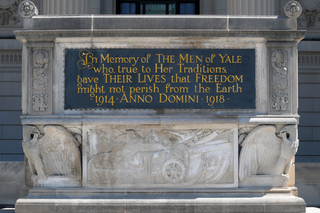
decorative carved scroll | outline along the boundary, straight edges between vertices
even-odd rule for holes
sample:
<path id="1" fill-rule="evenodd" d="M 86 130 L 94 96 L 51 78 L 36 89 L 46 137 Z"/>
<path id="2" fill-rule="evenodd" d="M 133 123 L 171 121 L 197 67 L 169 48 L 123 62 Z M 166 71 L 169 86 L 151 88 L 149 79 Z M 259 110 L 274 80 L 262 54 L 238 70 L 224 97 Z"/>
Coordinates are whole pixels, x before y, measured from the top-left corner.
<path id="1" fill-rule="evenodd" d="M 301 0 L 300 1 L 300 2 L 302 6 L 302 12 L 301 16 L 297 19 L 298 26 L 301 27 L 316 27 L 316 23 L 319 22 L 320 22 L 320 1 L 316 0 L 314 0 L 312 4 L 311 5 L 307 5 L 311 3 L 309 1 L 308 4 L 305 5 L 306 2 Z"/>
<path id="2" fill-rule="evenodd" d="M 292 160 L 297 151 L 299 143 L 297 136 L 297 125 L 288 125 L 281 130 L 279 135 L 277 135 L 275 126 L 269 125 L 264 125 L 257 127 L 253 130 L 244 138 L 243 133 L 238 136 L 245 139 L 239 143 L 242 147 L 239 160 L 239 180 L 242 181 L 251 176 L 258 175 L 262 175 L 281 176 L 287 180 L 288 178 L 288 172 L 292 163 Z"/>
<path id="3" fill-rule="evenodd" d="M 34 57 L 33 70 L 32 75 L 33 73 L 32 97 L 33 103 L 33 110 L 36 111 L 45 111 L 48 106 L 47 104 L 48 102 L 48 95 L 47 91 L 48 83 L 48 71 L 49 53 L 45 50 L 36 50 L 33 55 Z"/>
<path id="4" fill-rule="evenodd" d="M 88 183 L 102 185 L 131 184 L 172 184 L 185 185 L 200 184 L 233 183 L 233 164 L 234 134 L 233 130 L 181 130 L 177 131 L 168 129 L 154 130 L 113 129 L 104 131 L 99 129 L 89 130 L 89 151 L 94 154 L 89 154 L 88 167 Z"/>
<path id="5" fill-rule="evenodd" d="M 17 16 L 18 6 L 21 1 L 22 0 L 13 0 L 11 4 L 3 6 L 0 1 L 0 24 L 3 25 L 7 25 L 11 24 L 11 20 L 13 25 L 16 25 L 20 20 L 19 16 Z"/>
<path id="6" fill-rule="evenodd" d="M 73 135 L 64 128 L 59 126 L 47 126 L 43 128 L 44 134 L 43 136 L 35 126 L 24 126 L 24 140 L 22 143 L 24 152 L 28 160 L 28 162 L 32 175 L 33 173 L 32 179 L 35 186 L 56 187 L 64 187 L 77 186 L 80 184 L 81 176 L 81 164 L 79 147 L 80 143 Z"/>
<path id="7" fill-rule="evenodd" d="M 287 58 L 287 52 L 284 50 L 276 50 L 272 52 L 271 63 L 273 71 L 272 94 L 272 106 L 275 110 L 279 111 L 283 111 L 287 110 L 288 102 L 288 79 Z"/>

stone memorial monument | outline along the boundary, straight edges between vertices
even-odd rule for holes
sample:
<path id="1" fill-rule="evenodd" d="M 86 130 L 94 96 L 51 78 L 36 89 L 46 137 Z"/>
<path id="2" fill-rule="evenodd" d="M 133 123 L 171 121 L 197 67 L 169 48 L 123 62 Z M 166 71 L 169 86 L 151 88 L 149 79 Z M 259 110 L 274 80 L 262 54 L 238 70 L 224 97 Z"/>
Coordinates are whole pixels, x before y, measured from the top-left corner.
<path id="1" fill-rule="evenodd" d="M 16 212 L 208 212 L 305 212 L 305 202 L 298 196 L 294 183 L 294 159 L 299 143 L 297 129 L 299 117 L 297 113 L 298 101 L 297 44 L 304 36 L 305 31 L 297 31 L 296 18 L 301 14 L 301 6 L 295 1 L 288 2 L 283 11 L 289 18 L 270 16 L 259 17 L 229 16 L 108 16 L 95 15 L 73 16 L 39 16 L 36 6 L 30 1 L 24 1 L 18 6 L 25 23 L 23 30 L 14 32 L 23 45 L 22 119 L 23 129 L 23 148 L 26 158 L 26 197 L 19 199 L 16 204 Z"/>

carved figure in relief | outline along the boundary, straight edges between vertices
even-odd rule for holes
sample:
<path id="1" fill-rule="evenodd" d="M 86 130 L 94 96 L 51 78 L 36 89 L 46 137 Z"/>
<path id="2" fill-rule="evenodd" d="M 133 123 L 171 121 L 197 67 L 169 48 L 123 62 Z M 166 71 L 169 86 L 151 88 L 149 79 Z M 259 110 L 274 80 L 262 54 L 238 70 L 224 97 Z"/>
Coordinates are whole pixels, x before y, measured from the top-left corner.
<path id="1" fill-rule="evenodd" d="M 305 9 L 305 12 L 304 10 L 303 14 L 305 18 L 304 18 L 307 23 L 307 27 L 313 27 L 315 26 L 315 22 L 318 21 L 319 21 L 319 11 L 318 13 L 317 9 L 311 10 Z"/>
<path id="2" fill-rule="evenodd" d="M 158 184 L 177 184 L 190 185 L 194 183 L 204 184 L 211 183 L 217 183 L 224 177 L 233 161 L 233 144 L 234 138 L 233 131 L 229 130 L 220 131 L 206 130 L 182 130 L 178 131 L 165 129 L 159 130 L 148 130 L 140 131 L 129 129 L 119 134 L 120 130 L 115 130 L 111 132 L 117 136 L 107 136 L 99 131 L 90 131 L 90 144 L 96 144 L 95 146 L 103 141 L 107 146 L 104 153 L 99 153 L 93 156 L 88 162 L 88 182 L 100 184 L 121 184 L 126 183 L 137 184 L 141 183 Z"/>
<path id="3" fill-rule="evenodd" d="M 39 130 L 33 126 L 24 126 L 24 140 L 22 143 L 24 152 L 28 160 L 28 162 L 32 175 L 33 173 L 32 179 L 35 185 L 48 179 L 48 177 L 55 176 L 66 176 L 74 181 L 80 182 L 81 178 L 81 168 L 80 159 L 79 142 L 74 138 L 72 134 L 62 127 L 56 126 L 48 126 L 44 127 L 44 135 L 41 135 Z"/>
<path id="4" fill-rule="evenodd" d="M 33 110 L 36 111 L 45 111 L 47 107 L 47 96 L 48 96 L 46 91 L 47 83 L 47 76 L 48 62 L 49 60 L 47 56 L 45 56 L 49 54 L 47 52 L 43 50 L 39 50 L 33 55 L 35 55 L 35 59 L 33 73 L 33 92 L 32 96 L 33 100 Z"/>
<path id="5" fill-rule="evenodd" d="M 286 59 L 287 57 L 287 53 L 283 50 L 277 50 L 272 53 L 271 64 L 274 71 L 273 72 L 273 92 L 272 96 L 273 102 L 273 108 L 276 110 L 283 110 L 281 111 L 287 110 L 288 96 L 288 81 L 287 76 L 288 72 L 287 67 L 287 63 Z"/>
<path id="6" fill-rule="evenodd" d="M 287 174 L 289 170 L 292 163 L 292 160 L 297 151 L 299 143 L 297 136 L 297 125 L 290 125 L 285 127 L 281 130 L 279 135 L 276 134 L 276 127 L 271 125 L 263 125 L 256 128 L 250 132 L 240 144 L 242 147 L 240 154 L 239 163 L 239 180 L 244 181 L 247 177 L 255 175 L 265 175 L 282 176 L 287 179 L 288 175 Z"/>
<path id="7" fill-rule="evenodd" d="M 13 25 L 16 25 L 20 20 L 18 16 L 17 15 L 19 0 L 15 0 L 11 5 L 7 7 L 2 7 L 0 4 L 0 20 L 1 25 L 9 25 L 11 20 L 12 22 L 13 20 Z"/>
<path id="8" fill-rule="evenodd" d="M 298 18 L 298 24 L 301 28 L 304 24 L 304 26 L 309 27 L 315 27 L 317 21 L 318 23 L 320 20 L 319 14 L 320 14 L 319 10 L 319 6 L 318 4 L 317 8 L 311 9 L 307 9 L 305 8 L 302 12 L 302 16 Z"/>

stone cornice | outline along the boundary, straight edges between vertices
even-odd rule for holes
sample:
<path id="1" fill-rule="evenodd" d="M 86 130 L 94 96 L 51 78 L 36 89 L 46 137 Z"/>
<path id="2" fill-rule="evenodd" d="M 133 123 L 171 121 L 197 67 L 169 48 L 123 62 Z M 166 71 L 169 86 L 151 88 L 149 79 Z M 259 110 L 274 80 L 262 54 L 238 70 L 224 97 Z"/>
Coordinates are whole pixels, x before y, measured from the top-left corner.
<path id="1" fill-rule="evenodd" d="M 92 38 L 109 37 L 232 37 L 250 37 L 265 38 L 269 41 L 276 40 L 291 41 L 298 42 L 303 39 L 306 31 L 286 30 L 263 30 L 259 31 L 241 30 L 201 30 L 203 29 L 196 30 L 192 30 L 188 29 L 182 30 L 165 29 L 161 30 L 150 30 L 141 29 L 137 30 L 93 30 L 95 31 L 87 30 L 23 30 L 15 31 L 16 38 L 22 42 L 31 42 L 33 41 L 40 42 L 54 41 L 58 37 L 88 37 Z"/>
<path id="2" fill-rule="evenodd" d="M 206 15 L 190 16 L 156 16 L 138 15 L 134 16 L 112 15 L 85 15 L 83 16 L 37 16 L 24 20 L 24 31 L 15 31 L 18 39 L 24 38 L 29 41 L 51 41 L 58 37 L 152 37 L 245 37 L 263 37 L 268 39 L 292 40 L 299 41 L 304 37 L 305 31 L 297 31 L 297 25 L 296 20 L 274 16 L 210 16 Z"/>

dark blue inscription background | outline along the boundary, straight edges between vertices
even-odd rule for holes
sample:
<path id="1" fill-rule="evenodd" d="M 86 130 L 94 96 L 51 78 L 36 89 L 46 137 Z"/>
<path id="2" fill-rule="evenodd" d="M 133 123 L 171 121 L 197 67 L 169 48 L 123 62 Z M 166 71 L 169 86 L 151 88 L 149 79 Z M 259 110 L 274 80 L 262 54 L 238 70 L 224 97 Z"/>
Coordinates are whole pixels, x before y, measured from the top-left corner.
<path id="1" fill-rule="evenodd" d="M 65 54 L 65 109 L 255 109 L 255 49 L 250 49 L 66 49 Z"/>

